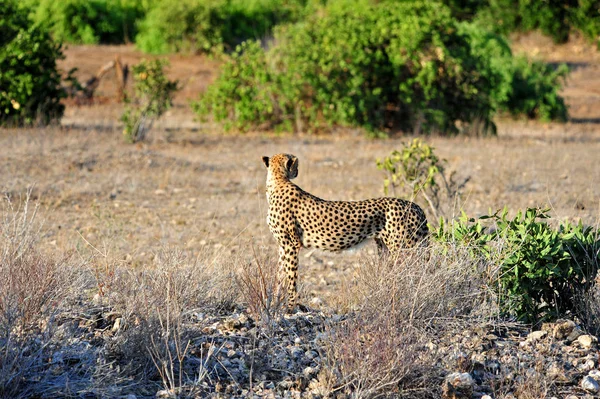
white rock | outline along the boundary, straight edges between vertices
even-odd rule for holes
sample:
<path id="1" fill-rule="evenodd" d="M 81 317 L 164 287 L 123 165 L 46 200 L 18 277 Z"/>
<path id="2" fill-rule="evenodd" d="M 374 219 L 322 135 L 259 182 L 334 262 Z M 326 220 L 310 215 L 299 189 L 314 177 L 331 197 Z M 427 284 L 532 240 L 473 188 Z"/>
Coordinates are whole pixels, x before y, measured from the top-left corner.
<path id="1" fill-rule="evenodd" d="M 597 381 L 593 378 L 589 376 L 587 376 L 582 379 L 581 383 L 581 387 L 585 390 L 592 393 L 596 393 L 600 390 L 600 386 Z"/>
<path id="2" fill-rule="evenodd" d="M 303 371 L 303 375 L 308 378 L 309 377 L 310 377 L 316 373 L 316 369 L 312 367 L 305 367 Z"/>
<path id="3" fill-rule="evenodd" d="M 449 398 L 471 398 L 473 393 L 474 381 L 469 373 L 461 373 L 455 372 L 447 375 L 442 385 L 443 396 Z"/>
<path id="4" fill-rule="evenodd" d="M 114 332 L 116 332 L 120 330 L 122 325 L 122 318 L 118 317 L 120 318 L 116 318 L 112 328 L 113 333 Z"/>
<path id="5" fill-rule="evenodd" d="M 318 297 L 315 297 L 310 300 L 311 304 L 315 306 L 321 306 L 323 304 L 323 300 L 322 299 Z"/>
<path id="6" fill-rule="evenodd" d="M 175 393 L 173 390 L 161 390 L 156 393 L 156 398 L 176 398 L 176 394 Z"/>
<path id="7" fill-rule="evenodd" d="M 591 377 L 598 381 L 600 381 L 600 370 L 594 369 L 596 370 L 592 370 L 587 374 Z"/>
<path id="8" fill-rule="evenodd" d="M 484 395 L 479 399 L 492 399 L 492 397 L 488 395 Z"/>
<path id="9" fill-rule="evenodd" d="M 527 339 L 533 341 L 537 341 L 546 336 L 549 333 L 546 331 L 535 331 L 528 334 Z"/>
<path id="10" fill-rule="evenodd" d="M 591 347 L 596 339 L 592 336 L 587 334 L 583 334 L 585 335 L 582 335 L 577 338 L 577 342 L 584 348 L 586 349 L 591 348 Z"/>
<path id="11" fill-rule="evenodd" d="M 586 361 L 578 366 L 578 369 L 585 372 L 592 370 L 595 366 L 595 364 L 594 360 L 590 359 L 587 359 Z"/>

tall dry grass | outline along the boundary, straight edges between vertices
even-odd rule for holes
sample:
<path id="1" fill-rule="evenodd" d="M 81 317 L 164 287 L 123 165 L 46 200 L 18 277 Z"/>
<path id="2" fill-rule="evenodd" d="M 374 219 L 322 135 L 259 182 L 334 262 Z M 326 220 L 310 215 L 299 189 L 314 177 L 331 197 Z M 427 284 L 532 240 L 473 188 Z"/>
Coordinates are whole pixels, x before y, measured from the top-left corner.
<path id="1" fill-rule="evenodd" d="M 197 388 L 206 376 L 206 369 L 198 368 L 198 362 L 206 363 L 209 357 L 201 359 L 191 355 L 189 350 L 191 341 L 201 327 L 203 316 L 231 312 L 237 302 L 239 294 L 235 282 L 233 265 L 205 254 L 193 257 L 177 249 L 165 249 L 155 256 L 153 263 L 137 269 L 117 267 L 102 300 L 120 319 L 118 325 L 119 331 L 111 345 L 112 356 L 138 367 L 138 375 L 159 379 L 167 392 L 184 397 L 192 397 L 198 393 Z"/>
<path id="2" fill-rule="evenodd" d="M 437 352 L 427 349 L 426 343 L 435 338 L 460 330 L 473 323 L 488 322 L 497 314 L 497 303 L 486 274 L 495 267 L 482 260 L 474 260 L 466 247 L 443 247 L 433 243 L 429 248 L 407 250 L 386 259 L 366 258 L 360 268 L 356 270 L 354 283 L 342 294 L 347 307 L 353 309 L 343 321 L 329 324 L 325 347 L 328 378 L 334 391 L 342 391 L 356 398 L 369 398 L 387 396 L 414 398 L 421 397 L 439 397 L 440 375 L 435 367 Z"/>
<path id="3" fill-rule="evenodd" d="M 70 286 L 74 275 L 70 272 L 71 261 L 69 255 L 58 259 L 50 255 L 40 253 L 37 249 L 37 243 L 40 238 L 41 224 L 37 219 L 38 207 L 32 202 L 29 191 L 20 198 L 3 197 L 0 201 L 0 397 L 16 398 L 25 395 L 33 390 L 28 379 L 35 375 L 36 384 L 40 384 L 49 377 L 43 372 L 36 375 L 36 370 L 45 369 L 45 348 L 50 342 L 53 329 L 53 319 L 71 296 Z"/>
<path id="4" fill-rule="evenodd" d="M 283 316 L 287 309 L 285 290 L 283 289 L 284 277 L 278 265 L 277 258 L 271 254 L 263 252 L 257 253 L 256 249 L 252 247 L 253 259 L 250 261 L 243 262 L 241 267 L 238 271 L 236 280 L 241 294 L 241 298 L 246 306 L 250 315 L 257 321 L 260 326 L 265 327 L 267 332 L 276 324 L 278 319 Z"/>

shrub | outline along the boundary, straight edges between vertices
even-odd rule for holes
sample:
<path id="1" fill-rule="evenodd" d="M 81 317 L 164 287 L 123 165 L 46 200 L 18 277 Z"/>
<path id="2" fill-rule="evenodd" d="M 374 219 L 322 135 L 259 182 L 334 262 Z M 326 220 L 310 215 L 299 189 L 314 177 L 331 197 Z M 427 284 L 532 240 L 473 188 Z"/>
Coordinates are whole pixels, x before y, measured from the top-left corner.
<path id="1" fill-rule="evenodd" d="M 124 136 L 127 141 L 132 143 L 144 140 L 148 132 L 152 127 L 155 120 L 171 107 L 173 95 L 178 88 L 178 82 L 168 80 L 164 73 L 163 68 L 168 65 L 168 61 L 159 59 L 150 61 L 143 60 L 132 68 L 134 84 L 134 94 L 133 98 L 127 100 L 128 104 L 121 118 L 124 123 Z"/>
<path id="2" fill-rule="evenodd" d="M 0 397 L 7 398 L 26 397 L 29 390 L 46 377 L 36 372 L 36 366 L 48 362 L 42 352 L 52 332 L 52 317 L 72 295 L 71 274 L 69 270 L 74 265 L 66 263 L 66 259 L 57 261 L 39 251 L 36 244 L 43 235 L 37 217 L 38 207 L 30 199 L 30 191 L 26 197 L 19 203 L 7 197 L 0 199 L 0 365 Z"/>
<path id="3" fill-rule="evenodd" d="M 273 27 L 277 24 L 300 19 L 305 11 L 305 1 L 301 0 L 290 1 L 274 0 L 213 0 L 209 1 L 193 0 L 186 0 L 175 3 L 159 0 L 140 23 L 140 32 L 136 38 L 136 43 L 143 51 L 160 54 L 170 52 L 217 52 L 234 49 L 236 45 L 246 40 L 262 38 L 270 35 Z"/>
<path id="4" fill-rule="evenodd" d="M 290 119 L 282 120 L 283 114 L 281 107 L 287 107 L 288 103 L 283 103 L 278 108 L 274 103 L 278 97 L 279 86 L 273 81 L 277 78 L 268 68 L 266 56 L 258 42 L 249 41 L 240 45 L 223 66 L 217 83 L 210 86 L 197 102 L 192 103 L 192 107 L 196 113 L 203 117 L 211 113 L 216 121 L 223 122 L 225 129 L 228 130 L 233 127 L 240 130 L 246 130 L 254 126 L 267 125 L 271 127 L 287 123 L 286 127 L 292 127 L 289 125 Z"/>
<path id="5" fill-rule="evenodd" d="M 571 0 L 564 2 L 536 0 L 490 0 L 486 1 L 460 0 L 443 0 L 450 8 L 454 16 L 463 21 L 472 21 L 489 31 L 506 34 L 516 31 L 524 31 L 539 30 L 544 34 L 553 38 L 556 43 L 567 42 L 571 31 L 579 30 L 587 39 L 598 42 L 600 31 L 600 20 L 598 16 L 598 3 L 594 0 Z"/>
<path id="6" fill-rule="evenodd" d="M 504 38 L 475 25 L 470 23 L 459 23 L 458 28 L 461 33 L 468 36 L 472 51 L 478 60 L 476 68 L 490 83 L 490 97 L 494 110 L 505 112 L 515 117 L 522 115 L 532 119 L 540 119 L 544 121 L 554 120 L 563 122 L 567 120 L 568 114 L 564 100 L 559 94 L 569 70 L 566 65 L 562 64 L 555 68 L 539 61 L 532 61 L 523 56 L 514 57 L 507 42 Z"/>
<path id="7" fill-rule="evenodd" d="M 530 60 L 524 57 L 517 57 L 514 61 L 514 73 L 512 83 L 512 92 L 506 103 L 501 104 L 501 108 L 514 116 L 521 115 L 546 121 L 554 120 L 564 122 L 568 117 L 567 107 L 559 92 L 569 71 L 568 67 L 563 63 L 556 69 L 544 63 Z"/>
<path id="8" fill-rule="evenodd" d="M 60 118 L 64 111 L 64 106 L 59 101 L 66 95 L 60 84 L 60 76 L 55 62 L 63 57 L 61 45 L 52 41 L 48 33 L 40 27 L 34 26 L 28 18 L 25 10 L 21 9 L 14 0 L 6 0 L 0 6 L 0 125 L 30 125 L 34 123 L 46 124 Z"/>
<path id="9" fill-rule="evenodd" d="M 433 244 L 429 248 L 403 251 L 402 256 L 387 258 L 367 258 L 354 270 L 352 282 L 347 291 L 340 292 L 340 297 L 349 297 L 347 301 L 351 310 L 341 322 L 331 323 L 325 336 L 325 355 L 323 373 L 328 373 L 333 385 L 343 396 L 356 398 L 391 397 L 406 398 L 423 397 L 441 397 L 439 375 L 436 369 L 437 355 L 435 350 L 424 350 L 424 345 L 440 337 L 489 320 L 496 310 L 493 297 L 490 301 L 481 269 L 489 267 L 488 262 L 482 259 L 480 263 L 475 264 L 463 246 L 451 246 L 444 254 L 440 245 Z"/>
<path id="10" fill-rule="evenodd" d="M 194 0 L 184 0 L 173 3 L 165 1 L 160 1 L 151 9 L 140 23 L 140 30 L 135 40 L 138 47 L 143 51 L 150 53 L 161 54 L 171 52 L 207 52 L 214 46 L 220 45 L 222 39 L 219 33 L 219 28 L 207 3 Z"/>
<path id="11" fill-rule="evenodd" d="M 122 43 L 127 42 L 133 38 L 136 32 L 135 27 L 135 21 L 143 15 L 143 10 L 139 3 L 134 1 L 108 0 L 66 0 L 62 1 L 40 0 L 38 5 L 31 11 L 35 22 L 48 27 L 55 40 L 63 42 L 88 44 L 109 43 Z"/>
<path id="12" fill-rule="evenodd" d="M 487 4 L 478 9 L 474 19 L 480 25 L 504 34 L 516 31 L 529 31 L 538 29 L 544 34 L 553 38 L 555 42 L 562 43 L 567 41 L 571 30 L 576 29 L 582 32 L 589 40 L 598 41 L 600 30 L 600 20 L 598 16 L 598 6 L 595 0 L 570 0 L 565 2 L 534 0 L 490 0 Z"/>
<path id="13" fill-rule="evenodd" d="M 372 132 L 382 129 L 398 129 L 429 132 L 435 131 L 452 134 L 460 132 L 495 133 L 495 126 L 492 119 L 497 110 L 514 104 L 508 101 L 513 94 L 513 77 L 519 64 L 515 64 L 505 40 L 478 29 L 464 27 L 451 17 L 449 9 L 439 3 L 393 2 L 376 3 L 336 1 L 301 23 L 276 28 L 275 45 L 265 53 L 257 42 L 240 45 L 228 60 L 219 77 L 194 106 L 196 112 L 203 118 L 211 113 L 216 121 L 225 121 L 225 127 L 243 130 L 267 127 L 285 130 L 313 131 L 334 126 L 361 126 Z M 529 79 L 531 86 L 556 84 L 558 79 L 544 74 Z M 558 88 L 554 86 L 548 89 L 548 104 L 560 105 L 551 98 Z M 542 93 L 541 89 L 532 91 L 532 96 Z M 538 68 L 535 73 L 549 72 Z"/>
<path id="14" fill-rule="evenodd" d="M 468 178 L 460 184 L 455 181 L 453 173 L 447 176 L 445 168 L 446 161 L 438 159 L 433 148 L 419 139 L 415 139 L 405 145 L 400 151 L 394 150 L 391 155 L 381 160 L 377 160 L 377 167 L 381 170 L 385 171 L 387 176 L 384 180 L 384 191 L 386 195 L 391 191 L 394 196 L 408 196 L 413 202 L 420 194 L 425 199 L 431 211 L 436 219 L 446 212 L 468 180 Z"/>
<path id="15" fill-rule="evenodd" d="M 501 241 L 504 248 L 500 257 L 501 268 L 498 283 L 499 294 L 502 308 L 507 313 L 516 315 L 520 320 L 531 322 L 553 318 L 576 310 L 575 296 L 589 290 L 593 285 L 600 261 L 600 231 L 578 224 L 562 223 L 555 229 L 539 219 L 548 219 L 547 210 L 531 208 L 523 212 L 518 212 L 514 219 L 508 219 L 506 207 L 503 211 L 476 220 L 465 217 L 447 226 L 442 223 L 434 235 L 440 241 L 454 241 L 467 242 L 476 254 L 489 257 L 493 244 Z M 488 219 L 493 222 L 493 226 L 487 226 L 483 224 Z"/>
<path id="16" fill-rule="evenodd" d="M 264 257 L 259 258 L 253 247 L 254 255 L 254 262 L 245 262 L 240 272 L 237 277 L 237 284 L 243 300 L 246 302 L 248 311 L 253 318 L 269 332 L 276 325 L 276 321 L 282 316 L 286 310 L 285 294 L 281 288 L 283 286 L 277 261 Z"/>

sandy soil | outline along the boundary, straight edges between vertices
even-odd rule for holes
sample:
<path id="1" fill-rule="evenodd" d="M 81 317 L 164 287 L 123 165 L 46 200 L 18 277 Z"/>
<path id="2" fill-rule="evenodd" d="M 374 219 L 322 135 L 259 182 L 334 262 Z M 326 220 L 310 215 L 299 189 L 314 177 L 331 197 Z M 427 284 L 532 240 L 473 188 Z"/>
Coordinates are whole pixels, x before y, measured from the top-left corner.
<path id="1" fill-rule="evenodd" d="M 351 200 L 382 196 L 383 173 L 376 168 L 375 161 L 401 146 L 409 137 L 370 141 L 354 131 L 344 131 L 338 136 L 279 136 L 257 133 L 240 136 L 220 134 L 217 129 L 196 122 L 186 103 L 216 77 L 219 63 L 201 56 L 172 56 L 170 75 L 185 83 L 174 108 L 154 130 L 149 143 L 132 146 L 123 143 L 117 121 L 123 105 L 105 100 L 91 106 L 69 105 L 61 128 L 0 130 L 0 189 L 16 199 L 31 186 L 45 222 L 42 246 L 51 250 L 65 251 L 74 250 L 85 256 L 96 251 L 112 261 L 143 267 L 162 247 L 177 246 L 198 255 L 208 248 L 218 253 L 239 256 L 240 262 L 252 262 L 255 251 L 276 255 L 276 245 L 266 226 L 265 171 L 259 157 L 282 152 L 292 153 L 300 157 L 300 173 L 296 184 L 322 198 Z M 460 202 L 462 209 L 470 215 L 477 216 L 505 206 L 513 211 L 531 206 L 548 206 L 556 219 L 582 220 L 589 224 L 597 224 L 600 218 L 600 58 L 597 51 L 581 41 L 558 47 L 542 38 L 527 36 L 516 41 L 515 50 L 536 54 L 550 62 L 567 61 L 575 68 L 563 92 L 571 108 L 572 120 L 566 124 L 546 124 L 509 120 L 499 121 L 499 136 L 495 138 L 427 138 L 459 180 L 470 177 Z M 362 254 L 374 251 L 374 244 L 344 255 L 305 250 L 301 255 L 301 275 L 306 295 L 331 301 L 336 287 L 345 282 Z M 143 56 L 131 47 L 103 47 L 71 46 L 61 66 L 65 69 L 77 66 L 80 79 L 87 78 L 117 54 L 127 63 L 137 62 Z M 115 96 L 109 77 L 97 91 L 101 99 Z"/>

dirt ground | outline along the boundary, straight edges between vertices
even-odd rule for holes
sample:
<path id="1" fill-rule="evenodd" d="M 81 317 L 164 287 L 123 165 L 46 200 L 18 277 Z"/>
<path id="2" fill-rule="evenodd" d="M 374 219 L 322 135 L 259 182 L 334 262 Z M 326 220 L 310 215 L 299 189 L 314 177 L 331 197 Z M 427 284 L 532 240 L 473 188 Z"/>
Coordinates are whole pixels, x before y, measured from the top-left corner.
<path id="1" fill-rule="evenodd" d="M 0 130 L 0 190 L 17 199 L 31 186 L 44 223 L 42 247 L 58 252 L 75 251 L 85 257 L 95 253 L 95 262 L 114 261 L 142 268 L 163 247 L 174 246 L 198 255 L 208 250 L 213 253 L 239 257 L 240 262 L 252 262 L 256 252 L 276 255 L 276 245 L 266 226 L 265 170 L 260 157 L 288 151 L 300 158 L 300 172 L 296 183 L 309 192 L 326 199 L 354 200 L 381 196 L 384 174 L 376 168 L 375 161 L 401 146 L 409 137 L 370 141 L 351 129 L 334 136 L 277 136 L 263 132 L 240 136 L 224 134 L 215 127 L 197 122 L 187 104 L 216 77 L 218 62 L 202 56 L 171 56 L 170 76 L 179 79 L 184 87 L 175 100 L 175 107 L 155 127 L 150 142 L 131 146 L 122 142 L 118 119 L 123 106 L 109 99 L 115 94 L 109 75 L 98 90 L 100 101 L 92 106 L 69 105 L 60 128 Z M 592 47 L 580 41 L 557 47 L 539 36 L 531 35 L 515 40 L 515 52 L 526 52 L 551 62 L 567 62 L 574 68 L 563 93 L 570 107 L 571 121 L 565 124 L 545 124 L 533 122 L 500 120 L 498 138 L 427 138 L 459 181 L 470 177 L 460 201 L 460 209 L 475 217 L 508 205 L 512 215 L 518 209 L 534 206 L 550 206 L 552 216 L 559 220 L 577 220 L 596 225 L 600 220 L 600 54 Z M 301 253 L 300 272 L 306 297 L 334 301 L 335 288 L 344 283 L 363 253 L 374 252 L 374 244 L 354 252 L 336 254 L 307 250 Z M 137 62 L 143 55 L 130 46 L 113 47 L 70 46 L 60 67 L 66 70 L 76 66 L 78 78 L 85 79 L 118 54 L 126 64 Z"/>

